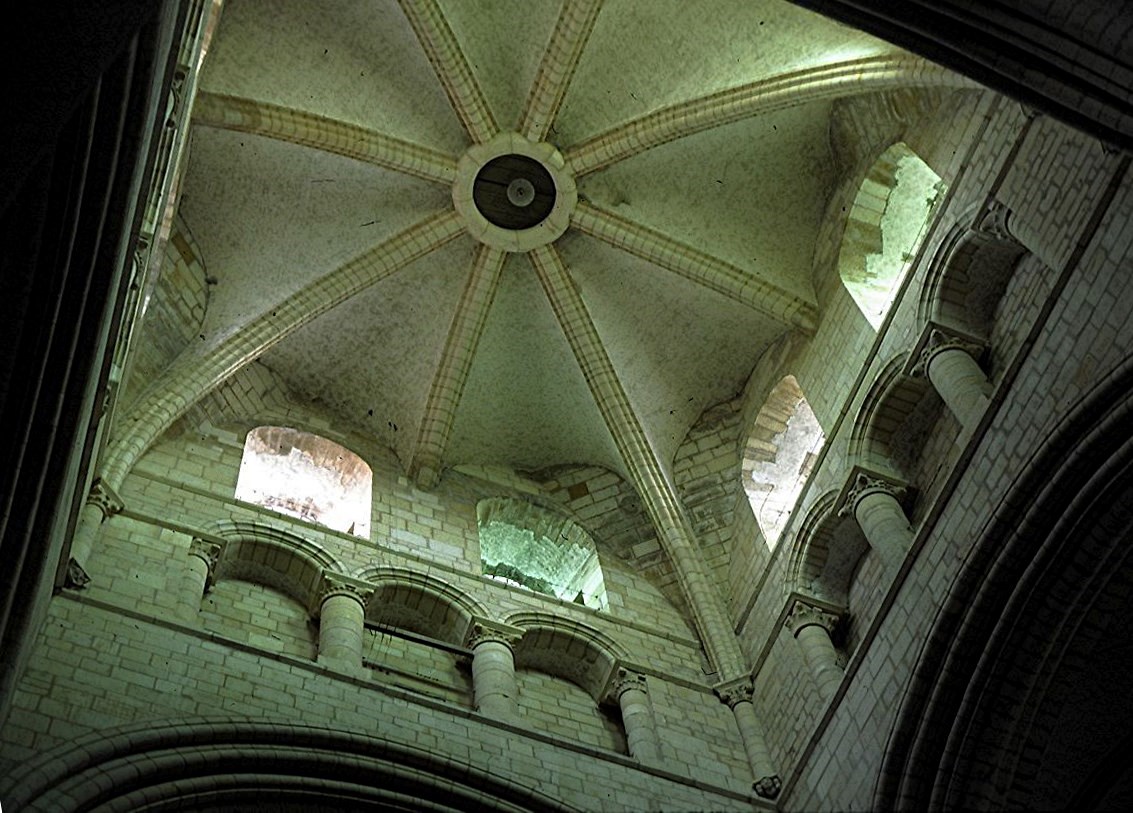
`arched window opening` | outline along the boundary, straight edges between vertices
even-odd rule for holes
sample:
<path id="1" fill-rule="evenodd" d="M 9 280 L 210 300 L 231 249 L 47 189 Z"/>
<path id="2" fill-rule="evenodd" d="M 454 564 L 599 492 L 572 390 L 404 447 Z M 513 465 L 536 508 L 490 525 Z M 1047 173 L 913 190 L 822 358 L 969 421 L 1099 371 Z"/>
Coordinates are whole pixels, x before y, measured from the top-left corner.
<path id="1" fill-rule="evenodd" d="M 874 329 L 879 329 L 903 279 L 927 231 L 933 211 L 945 188 L 939 176 L 904 143 L 897 143 L 886 150 L 871 167 L 856 196 L 848 218 L 839 259 L 840 275 L 849 293 Z"/>
<path id="2" fill-rule="evenodd" d="M 757 417 L 746 447 L 742 468 L 743 484 L 760 529 L 769 548 L 774 549 L 825 441 L 825 435 L 794 376 L 786 376 L 773 389 Z"/>
<path id="3" fill-rule="evenodd" d="M 286 427 L 264 426 L 250 431 L 247 436 L 235 493 L 236 498 L 333 529 L 365 538 L 369 538 L 372 491 L 372 472 L 368 465 L 357 455 L 334 442 L 320 436 Z"/>
<path id="4" fill-rule="evenodd" d="M 595 544 L 585 529 L 568 517 L 519 499 L 493 498 L 480 501 L 477 508 L 481 561 L 484 575 L 513 586 L 521 587 L 600 610 L 608 609 L 605 586 Z"/>

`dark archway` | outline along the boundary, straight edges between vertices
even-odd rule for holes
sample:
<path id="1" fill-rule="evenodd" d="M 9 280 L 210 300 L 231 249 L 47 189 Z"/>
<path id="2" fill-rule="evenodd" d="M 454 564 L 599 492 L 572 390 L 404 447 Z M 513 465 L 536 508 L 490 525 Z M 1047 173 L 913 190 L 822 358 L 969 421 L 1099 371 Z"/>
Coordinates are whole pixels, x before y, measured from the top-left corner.
<path id="1" fill-rule="evenodd" d="M 1036 808 L 1104 807 L 1129 792 L 1128 766 L 1106 770 L 1133 722 L 1133 660 L 1126 623 L 1133 604 L 1133 412 L 1133 360 L 1116 370 L 1069 414 L 1020 475 L 958 577 L 923 651 L 887 749 L 885 768 L 875 799 L 875 809 Z"/>

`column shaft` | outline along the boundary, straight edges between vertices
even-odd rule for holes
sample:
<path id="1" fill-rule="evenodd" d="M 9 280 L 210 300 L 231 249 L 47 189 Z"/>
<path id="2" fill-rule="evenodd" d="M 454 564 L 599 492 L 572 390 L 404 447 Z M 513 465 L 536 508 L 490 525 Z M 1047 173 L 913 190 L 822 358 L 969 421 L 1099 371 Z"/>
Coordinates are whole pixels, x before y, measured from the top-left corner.
<path id="1" fill-rule="evenodd" d="M 742 700 L 733 704 L 732 709 L 757 788 L 763 782 L 777 776 L 753 705 L 749 700 Z M 764 793 L 759 794 L 767 797 Z"/>
<path id="2" fill-rule="evenodd" d="M 979 365 L 969 352 L 957 347 L 946 347 L 933 354 L 927 365 L 927 375 L 933 386 L 964 429 L 969 432 L 973 430 L 989 403 L 988 395 L 991 385 Z"/>
<path id="3" fill-rule="evenodd" d="M 492 640 L 483 640 L 474 647 L 472 663 L 473 687 L 476 707 L 482 714 L 498 720 L 511 721 L 517 718 L 517 690 L 513 654 L 511 648 L 503 642 Z"/>
<path id="4" fill-rule="evenodd" d="M 641 689 L 627 689 L 619 695 L 618 700 L 626 735 L 629 754 L 644 764 L 657 764 L 660 760 L 660 749 L 648 694 Z"/>
<path id="5" fill-rule="evenodd" d="M 178 596 L 177 615 L 186 621 L 197 622 L 199 617 L 201 601 L 208 583 L 210 568 L 209 562 L 200 556 L 190 552 L 186 559 Z"/>
<path id="6" fill-rule="evenodd" d="M 79 565 L 85 568 L 92 552 L 105 514 L 100 506 L 87 501 L 81 508 L 70 550 L 70 557 L 76 561 Z"/>
<path id="7" fill-rule="evenodd" d="M 902 508 L 896 497 L 885 489 L 870 490 L 856 500 L 854 507 L 854 515 L 870 545 L 890 568 L 899 567 L 911 546 L 914 534 Z"/>
<path id="8" fill-rule="evenodd" d="M 830 700 L 840 684 L 843 674 L 837 663 L 837 652 L 826 629 L 816 624 L 810 624 L 799 629 L 796 636 L 823 699 Z"/>
<path id="9" fill-rule="evenodd" d="M 362 668 L 362 646 L 364 630 L 364 607 L 358 596 L 344 592 L 334 592 L 324 598 L 321 605 L 319 639 L 318 662 L 350 667 L 358 669 Z"/>

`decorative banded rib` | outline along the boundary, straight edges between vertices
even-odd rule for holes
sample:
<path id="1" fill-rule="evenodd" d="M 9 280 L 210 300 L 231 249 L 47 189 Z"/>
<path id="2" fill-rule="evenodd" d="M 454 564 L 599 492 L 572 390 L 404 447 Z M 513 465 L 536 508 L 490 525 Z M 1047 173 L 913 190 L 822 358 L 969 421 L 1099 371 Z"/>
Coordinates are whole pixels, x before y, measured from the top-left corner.
<path id="1" fill-rule="evenodd" d="M 441 152 L 355 125 L 306 112 L 245 98 L 200 92 L 193 104 L 193 122 L 199 125 L 263 136 L 347 157 L 439 183 L 451 184 L 455 176 L 456 158 Z"/>
<path id="2" fill-rule="evenodd" d="M 581 55 L 595 24 L 603 0 L 566 0 L 562 7 L 518 126 L 516 130 L 535 143 L 544 140 L 560 108 Z"/>
<path id="3" fill-rule="evenodd" d="M 150 445 L 197 401 L 237 371 L 258 358 L 274 345 L 342 302 L 440 247 L 463 233 L 462 221 L 454 212 L 447 211 L 421 221 L 309 284 L 265 312 L 205 354 L 187 352 L 178 357 L 135 403 L 121 420 L 122 434 L 108 450 L 101 476 L 115 491 L 119 490 L 129 471 Z"/>
<path id="4" fill-rule="evenodd" d="M 680 501 L 632 406 L 579 293 L 573 284 L 557 251 L 551 246 L 541 246 L 528 254 L 559 323 L 661 541 L 671 561 L 709 657 L 723 681 L 741 676 L 745 673 L 744 659 L 718 594 L 711 586 L 693 530 Z"/>
<path id="5" fill-rule="evenodd" d="M 443 353 L 434 375 L 412 459 L 409 466 L 409 473 L 422 488 L 432 488 L 439 478 L 447 445 L 472 362 L 497 290 L 506 252 L 485 245 L 481 245 L 449 329 Z"/>
<path id="6" fill-rule="evenodd" d="M 567 166 L 576 178 L 641 153 L 656 146 L 712 128 L 761 114 L 790 108 L 817 101 L 912 86 L 940 86 L 973 87 L 973 82 L 925 60 L 907 55 L 882 55 L 794 71 L 732 88 L 668 107 L 629 122 L 572 147 L 566 154 Z"/>
<path id="7" fill-rule="evenodd" d="M 462 124 L 473 141 L 483 144 L 499 131 L 487 102 L 463 53 L 436 0 L 399 0 L 400 5 Z"/>
<path id="8" fill-rule="evenodd" d="M 578 230 L 748 306 L 788 326 L 812 333 L 817 326 L 817 310 L 815 305 L 736 266 L 613 213 L 580 201 L 571 216 L 571 225 Z"/>

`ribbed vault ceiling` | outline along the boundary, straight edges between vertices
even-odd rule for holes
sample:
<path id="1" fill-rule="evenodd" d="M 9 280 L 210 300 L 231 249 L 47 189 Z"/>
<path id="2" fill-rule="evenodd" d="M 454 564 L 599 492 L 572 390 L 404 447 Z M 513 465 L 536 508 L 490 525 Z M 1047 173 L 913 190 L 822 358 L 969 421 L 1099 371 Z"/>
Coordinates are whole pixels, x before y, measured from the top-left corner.
<path id="1" fill-rule="evenodd" d="M 666 462 L 703 409 L 740 391 L 766 345 L 788 329 L 812 331 L 819 317 L 812 286 L 812 254 L 837 163 L 829 148 L 830 105 L 844 95 L 942 81 L 933 67 L 780 0 L 648 0 L 609 2 L 422 0 L 331 0 L 273 3 L 227 0 L 201 78 L 180 210 L 215 281 L 199 346 L 164 376 L 165 386 L 193 398 L 241 365 L 257 359 L 278 374 L 294 395 L 325 409 L 344 429 L 369 433 L 394 450 L 407 470 L 427 485 L 437 469 L 462 464 L 500 464 L 527 469 L 586 462 L 626 471 L 602 414 L 529 256 L 482 246 L 453 211 L 453 182 L 461 155 L 497 133 L 517 131 L 557 147 L 579 192 L 568 230 L 539 256 L 562 262 L 642 427 Z"/>

